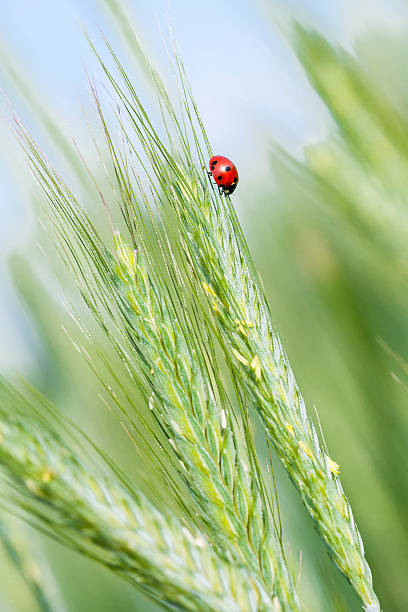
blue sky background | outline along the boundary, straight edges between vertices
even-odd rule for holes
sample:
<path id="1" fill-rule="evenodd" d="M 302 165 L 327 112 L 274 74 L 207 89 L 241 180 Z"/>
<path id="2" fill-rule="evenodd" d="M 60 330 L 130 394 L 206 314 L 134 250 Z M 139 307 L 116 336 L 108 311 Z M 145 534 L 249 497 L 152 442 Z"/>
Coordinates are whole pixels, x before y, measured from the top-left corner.
<path id="1" fill-rule="evenodd" d="M 408 21 L 408 5 L 402 0 L 297 0 L 254 2 L 247 0 L 227 0 L 217 3 L 157 0 L 126 1 L 128 8 L 149 55 L 166 71 L 166 57 L 158 24 L 166 35 L 169 24 L 173 24 L 198 103 L 215 150 L 233 157 L 240 169 L 241 189 L 245 190 L 246 180 L 266 171 L 270 144 L 274 141 L 300 156 L 303 144 L 323 138 L 329 118 L 307 83 L 285 39 L 288 21 L 295 16 L 351 48 L 355 36 L 376 24 L 386 28 L 403 29 Z M 93 38 L 98 38 L 100 28 L 119 51 L 125 53 L 125 48 L 101 0 L 1 0 L 0 51 L 9 57 L 15 70 L 19 71 L 34 89 L 40 102 L 52 110 L 59 123 L 79 138 L 86 130 L 82 109 L 89 107 L 85 69 L 92 71 L 97 68 L 78 25 L 83 23 Z M 2 222 L 0 226 L 0 340 L 0 369 L 13 368 L 23 369 L 29 358 L 24 339 L 25 331 L 7 276 L 5 263 L 8 252 L 27 239 L 31 226 L 27 185 L 21 183 L 21 161 L 7 127 L 7 119 L 4 112 L 0 122 L 0 206 Z M 28 109 L 12 86 L 0 60 L 0 86 L 29 127 L 37 134 L 37 127 Z"/>

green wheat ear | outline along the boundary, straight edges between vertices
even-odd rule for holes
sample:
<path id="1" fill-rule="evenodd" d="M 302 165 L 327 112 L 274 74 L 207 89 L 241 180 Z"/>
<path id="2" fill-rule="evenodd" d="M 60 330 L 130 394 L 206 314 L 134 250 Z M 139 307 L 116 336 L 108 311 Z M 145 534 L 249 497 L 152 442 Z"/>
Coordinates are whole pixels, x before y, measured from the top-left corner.
<path id="1" fill-rule="evenodd" d="M 114 167 L 121 207 L 125 218 L 132 221 L 130 237 L 140 236 L 140 246 L 136 249 L 130 247 L 118 230 L 114 230 L 114 246 L 112 250 L 107 247 L 93 224 L 62 181 L 49 166 L 33 141 L 18 121 L 15 126 L 30 165 L 46 197 L 53 220 L 53 231 L 58 238 L 61 252 L 79 287 L 87 305 L 125 364 L 130 377 L 130 383 L 141 390 L 153 415 L 170 444 L 166 451 L 162 445 L 154 458 L 163 471 L 173 466 L 185 484 L 191 500 L 187 513 L 190 520 L 205 532 L 221 556 L 236 564 L 243 564 L 280 603 L 282 610 L 299 610 L 300 606 L 296 592 L 269 509 L 260 472 L 254 460 L 248 462 L 243 449 L 247 446 L 248 454 L 254 453 L 249 431 L 245 440 L 238 441 L 234 422 L 211 351 L 203 349 L 207 339 L 184 303 L 182 295 L 173 295 L 158 267 L 150 264 L 152 254 L 146 251 L 139 214 L 129 215 L 126 207 L 130 201 L 136 205 L 137 200 L 126 164 L 114 148 L 105 124 L 101 116 Z M 130 426 L 141 417 L 120 407 Z M 185 509 L 188 503 L 172 484 L 173 489 Z M 139 183 L 140 198 L 147 199 Z M 179 269 L 173 268 L 173 275 L 181 274 Z M 183 286 L 176 284 L 174 289 L 179 292 Z M 169 271 L 172 264 L 167 261 Z"/>
<path id="2" fill-rule="evenodd" d="M 0 479 L 10 510 L 21 514 L 39 529 L 74 549 L 106 566 L 167 608 L 191 611 L 213 612 L 276 611 L 275 603 L 257 577 L 244 569 L 225 562 L 215 554 L 207 539 L 181 522 L 169 512 L 160 512 L 128 483 L 120 483 L 117 476 L 78 434 L 70 440 L 72 427 L 58 416 L 46 400 L 37 394 L 30 393 L 23 396 L 0 380 Z M 68 441 L 59 433 L 63 430 Z"/>
<path id="3" fill-rule="evenodd" d="M 257 275 L 237 216 L 229 198 L 221 198 L 210 188 L 203 167 L 212 152 L 188 84 L 180 57 L 176 56 L 180 85 L 180 105 L 185 114 L 181 121 L 170 103 L 157 73 L 151 67 L 152 75 L 171 137 L 168 144 L 163 143 L 147 114 L 139 97 L 118 58 L 108 45 L 120 76 L 116 79 L 99 56 L 104 71 L 124 106 L 128 120 L 128 128 L 119 120 L 130 149 L 134 146 L 131 139 L 137 137 L 150 164 L 147 174 L 155 191 L 159 183 L 161 193 L 159 199 L 164 220 L 169 218 L 169 210 L 175 211 L 179 224 L 180 252 L 192 267 L 192 276 L 207 294 L 213 322 L 226 358 L 243 393 L 256 406 L 268 437 L 300 494 L 337 567 L 343 572 L 361 599 L 366 610 L 379 610 L 379 602 L 373 589 L 371 572 L 365 557 L 362 539 L 355 523 L 350 505 L 343 491 L 338 475 L 339 467 L 327 454 L 307 413 L 305 404 L 279 337 L 272 325 L 271 316 L 262 286 Z M 131 201 L 127 205 L 129 215 L 137 204 Z M 187 145 L 190 136 L 195 148 Z"/>

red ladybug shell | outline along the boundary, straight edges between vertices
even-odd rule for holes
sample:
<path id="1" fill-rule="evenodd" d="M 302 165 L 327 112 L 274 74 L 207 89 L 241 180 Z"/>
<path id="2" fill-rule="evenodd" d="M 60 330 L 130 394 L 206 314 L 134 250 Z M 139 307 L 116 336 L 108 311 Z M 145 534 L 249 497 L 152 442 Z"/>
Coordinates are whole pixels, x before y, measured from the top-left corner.
<path id="1" fill-rule="evenodd" d="M 210 170 L 213 177 L 218 186 L 222 188 L 223 192 L 228 195 L 232 194 L 238 183 L 239 178 L 237 169 L 233 162 L 226 157 L 217 155 L 210 158 L 209 164 Z"/>

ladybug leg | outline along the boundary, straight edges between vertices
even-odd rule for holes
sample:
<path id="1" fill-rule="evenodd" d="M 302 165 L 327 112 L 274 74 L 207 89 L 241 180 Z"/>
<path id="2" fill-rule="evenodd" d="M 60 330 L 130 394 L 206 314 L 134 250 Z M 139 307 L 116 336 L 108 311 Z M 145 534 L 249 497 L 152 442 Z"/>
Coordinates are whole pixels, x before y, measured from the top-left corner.
<path id="1" fill-rule="evenodd" d="M 212 189 L 214 189 L 213 176 L 211 172 L 210 171 L 206 171 L 207 175 L 208 175 L 210 184 Z M 203 165 L 203 170 L 205 170 L 205 168 Z"/>
<path id="2" fill-rule="evenodd" d="M 212 185 L 212 181 L 211 180 L 213 177 L 212 178 L 212 173 L 210 171 L 206 170 L 205 166 L 203 166 L 203 170 L 205 171 L 208 176 L 209 177 L 211 185 Z"/>

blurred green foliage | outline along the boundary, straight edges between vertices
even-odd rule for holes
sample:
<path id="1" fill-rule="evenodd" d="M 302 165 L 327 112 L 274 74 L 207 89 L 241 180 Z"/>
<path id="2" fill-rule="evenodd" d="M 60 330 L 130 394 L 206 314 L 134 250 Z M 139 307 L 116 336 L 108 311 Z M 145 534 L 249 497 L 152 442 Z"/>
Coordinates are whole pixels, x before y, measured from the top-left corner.
<path id="1" fill-rule="evenodd" d="M 270 162 L 273 188 L 269 179 L 241 195 L 242 215 L 252 250 L 271 302 L 272 311 L 307 402 L 316 405 L 330 454 L 341 465 L 343 482 L 365 541 L 375 585 L 384 609 L 404 612 L 408 607 L 405 579 L 408 571 L 408 534 L 405 524 L 408 496 L 406 445 L 408 433 L 408 393 L 403 383 L 405 374 L 391 352 L 408 357 L 408 323 L 406 301 L 408 286 L 408 156 L 407 85 L 403 68 L 406 63 L 406 44 L 377 31 L 356 42 L 354 57 L 317 34 L 298 28 L 294 34 L 294 47 L 312 85 L 334 119 L 327 141 L 308 146 L 301 162 L 274 148 Z M 123 449 L 123 437 L 98 398 L 99 386 L 61 331 L 61 321 L 69 328 L 68 316 L 28 262 L 17 255 L 10 264 L 16 288 L 29 310 L 37 365 L 29 379 L 83 427 L 90 425 L 97 438 L 127 466 L 132 459 L 130 448 Z M 357 610 L 359 604 L 326 558 L 326 553 L 290 484 L 276 466 L 284 528 L 295 562 L 302 549 L 302 588 L 310 610 L 334 611 Z M 130 587 L 94 564 L 42 538 L 69 611 L 155 610 L 155 606 L 136 596 Z M 33 601 L 27 591 L 17 597 L 18 579 L 14 575 L 7 588 L 3 585 L 4 610 L 33 611 Z M 78 172 L 74 150 L 60 133 L 54 144 L 74 174 Z M 46 110 L 35 105 L 31 108 L 47 129 L 53 128 Z M 100 205 L 91 199 L 82 173 L 79 182 L 88 195 L 89 209 Z M 14 85 L 27 97 L 26 86 L 15 80 Z"/>

